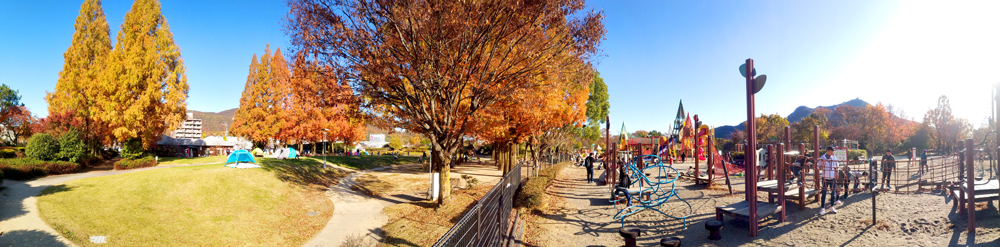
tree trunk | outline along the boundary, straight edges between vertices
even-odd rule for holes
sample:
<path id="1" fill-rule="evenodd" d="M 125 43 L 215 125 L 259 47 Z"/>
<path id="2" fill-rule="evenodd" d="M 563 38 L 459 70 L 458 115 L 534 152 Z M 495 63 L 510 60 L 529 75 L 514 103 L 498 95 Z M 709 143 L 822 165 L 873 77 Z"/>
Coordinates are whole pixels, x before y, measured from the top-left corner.
<path id="1" fill-rule="evenodd" d="M 450 202 L 451 187 L 450 182 L 450 172 L 451 152 L 455 148 L 445 148 L 441 145 L 436 143 L 432 146 L 432 150 L 431 154 L 433 158 L 432 166 L 435 171 L 440 173 L 439 180 L 439 191 L 440 193 L 437 202 L 438 206 L 444 205 Z"/>

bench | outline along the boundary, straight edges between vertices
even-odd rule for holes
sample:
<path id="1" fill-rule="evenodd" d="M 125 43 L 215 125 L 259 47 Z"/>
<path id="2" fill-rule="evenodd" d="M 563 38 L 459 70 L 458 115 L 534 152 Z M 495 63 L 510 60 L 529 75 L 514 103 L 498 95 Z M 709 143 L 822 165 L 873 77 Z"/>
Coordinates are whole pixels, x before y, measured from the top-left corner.
<path id="1" fill-rule="evenodd" d="M 749 221 L 750 217 L 749 211 L 751 202 L 747 201 L 742 201 L 737 203 L 724 206 L 716 207 L 716 220 L 722 221 L 724 215 L 728 215 L 745 220 Z M 757 201 L 754 202 L 757 203 L 757 216 L 758 222 L 754 222 L 753 224 L 759 224 L 759 222 L 767 217 L 779 212 L 783 209 L 780 205 Z M 756 236 L 757 232 L 751 232 L 751 236 Z M 758 227 L 753 227 L 750 229 L 755 229 Z"/>
<path id="2" fill-rule="evenodd" d="M 953 202 L 953 206 L 959 206 L 960 209 L 965 209 L 965 205 L 966 201 L 959 198 L 967 198 L 967 194 L 959 188 L 955 188 L 951 190 L 951 194 Z M 984 202 L 989 201 L 996 200 L 1000 199 L 1000 193 L 976 193 L 974 201 L 977 202 Z"/>

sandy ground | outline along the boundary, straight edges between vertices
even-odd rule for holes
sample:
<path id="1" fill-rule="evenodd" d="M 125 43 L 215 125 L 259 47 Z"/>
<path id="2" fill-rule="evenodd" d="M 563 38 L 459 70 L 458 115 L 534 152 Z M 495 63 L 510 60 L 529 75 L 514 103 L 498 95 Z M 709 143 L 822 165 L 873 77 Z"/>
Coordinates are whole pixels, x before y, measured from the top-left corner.
<path id="1" fill-rule="evenodd" d="M 870 193 L 851 194 L 838 209 L 838 214 L 818 215 L 819 202 L 809 201 L 805 210 L 799 212 L 797 203 L 787 201 L 787 222 L 778 222 L 776 216 L 761 222 L 759 237 L 749 237 L 748 222 L 725 216 L 721 240 L 709 240 L 704 223 L 715 218 L 715 207 L 743 201 L 743 193 L 729 197 L 727 190 L 705 189 L 705 185 L 694 185 L 692 181 L 680 180 L 677 185 L 679 195 L 693 206 L 694 213 L 688 220 L 688 227 L 683 229 L 683 221 L 675 219 L 647 210 L 626 218 L 625 226 L 638 226 L 644 232 L 639 240 L 640 246 L 656 246 L 661 238 L 676 236 L 682 237 L 684 246 L 693 246 L 703 243 L 710 243 L 720 246 L 952 246 L 960 245 L 1000 246 L 1000 217 L 996 202 L 979 203 L 977 233 L 970 238 L 966 232 L 967 216 L 958 213 L 952 205 L 952 198 L 945 196 L 943 191 L 914 194 L 899 194 L 881 193 L 876 197 L 878 222 L 872 226 L 872 204 Z M 530 218 L 526 242 L 530 246 L 621 246 L 623 242 L 617 231 L 623 225 L 611 218 L 617 211 L 608 201 L 610 194 L 608 187 L 585 183 L 585 169 L 575 166 L 566 168 L 548 189 L 548 194 L 553 197 L 551 208 Z M 684 202 L 673 198 L 659 209 L 675 216 L 683 216 L 689 210 Z M 766 193 L 760 193 L 757 200 L 766 201 Z M 743 184 L 733 186 L 742 192 Z"/>

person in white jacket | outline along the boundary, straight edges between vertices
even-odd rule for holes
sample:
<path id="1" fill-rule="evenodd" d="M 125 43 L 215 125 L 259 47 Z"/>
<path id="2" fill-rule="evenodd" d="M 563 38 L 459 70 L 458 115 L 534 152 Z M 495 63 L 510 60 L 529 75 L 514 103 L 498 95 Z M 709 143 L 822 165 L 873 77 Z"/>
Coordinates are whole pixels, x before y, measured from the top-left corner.
<path id="1" fill-rule="evenodd" d="M 826 214 L 826 198 L 828 190 L 831 194 L 829 211 L 833 213 L 837 213 L 834 206 L 838 198 L 837 187 L 837 179 L 839 164 L 836 158 L 833 154 L 834 149 L 831 147 L 826 147 L 826 154 L 821 156 L 817 162 L 818 168 L 821 169 L 823 179 L 823 183 L 821 195 L 821 209 L 819 213 L 821 215 Z"/>

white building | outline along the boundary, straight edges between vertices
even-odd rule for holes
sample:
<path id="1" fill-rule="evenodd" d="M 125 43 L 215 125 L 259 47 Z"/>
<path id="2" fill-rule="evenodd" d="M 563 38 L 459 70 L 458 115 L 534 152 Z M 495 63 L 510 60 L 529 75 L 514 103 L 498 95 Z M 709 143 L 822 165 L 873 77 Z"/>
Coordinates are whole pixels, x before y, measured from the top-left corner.
<path id="1" fill-rule="evenodd" d="M 385 134 L 370 134 L 369 136 L 369 140 L 359 142 L 359 145 L 370 148 L 381 148 L 390 143 L 386 141 L 385 142 L 386 138 Z"/>
<path id="2" fill-rule="evenodd" d="M 185 120 L 182 122 L 180 127 L 172 133 L 172 138 L 183 139 L 202 139 L 202 119 L 194 119 L 193 113 L 188 112 Z"/>

